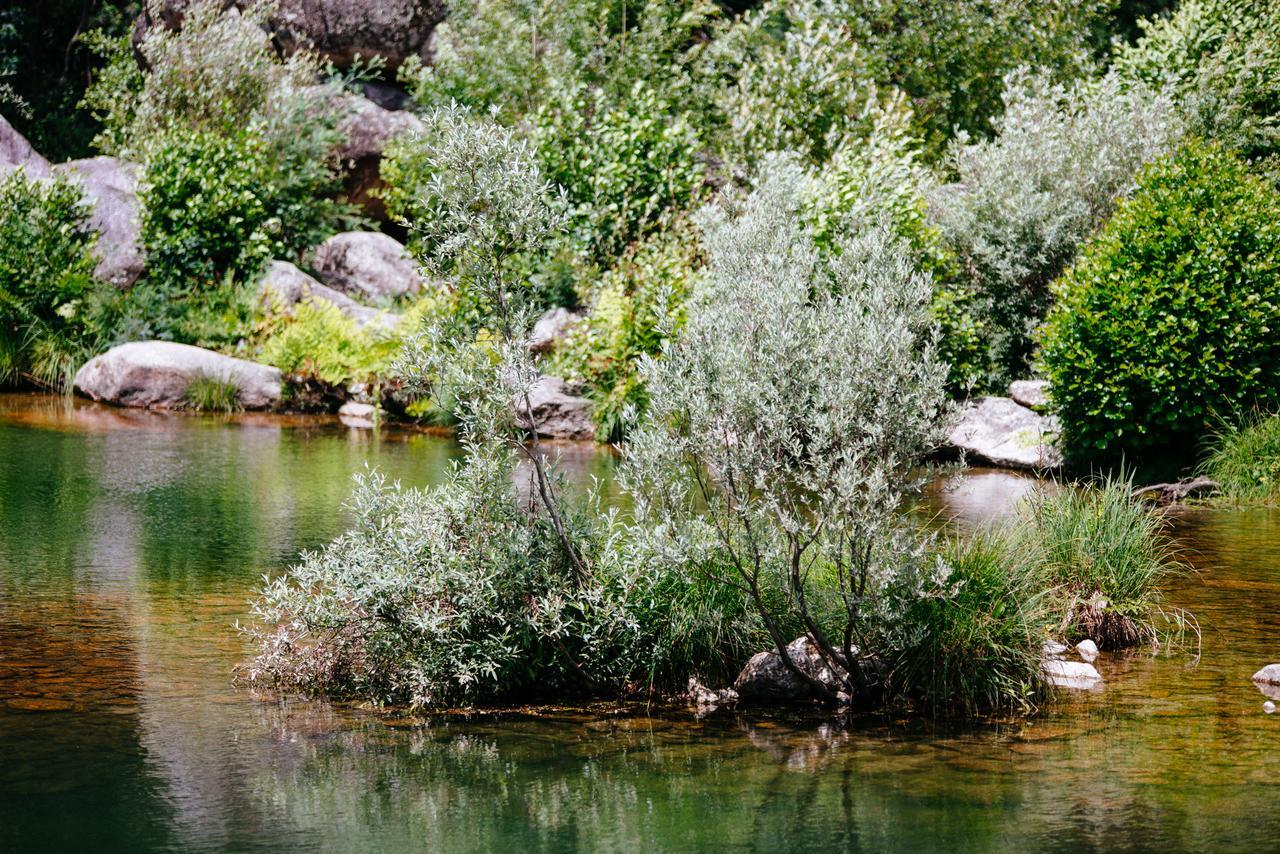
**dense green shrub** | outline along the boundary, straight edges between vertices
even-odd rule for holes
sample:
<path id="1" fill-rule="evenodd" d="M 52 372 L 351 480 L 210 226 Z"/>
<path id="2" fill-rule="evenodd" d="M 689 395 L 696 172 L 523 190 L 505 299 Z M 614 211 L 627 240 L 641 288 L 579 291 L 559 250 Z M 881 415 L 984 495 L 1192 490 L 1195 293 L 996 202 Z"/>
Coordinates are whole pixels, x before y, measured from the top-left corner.
<path id="1" fill-rule="evenodd" d="M 87 225 L 88 212 L 77 186 L 62 180 L 45 181 L 28 178 L 20 168 L 0 175 L 0 385 L 23 377 L 54 388 L 68 389 L 74 373 L 110 330 L 103 327 L 102 303 L 107 297 L 93 279 L 95 237 Z"/>
<path id="2" fill-rule="evenodd" d="M 997 389 L 1028 373 L 1035 329 L 1052 302 L 1050 284 L 1073 259 L 1078 247 L 1111 212 L 1144 163 L 1176 144 L 1182 132 L 1170 99 L 1140 85 L 1127 86 L 1113 76 L 1068 87 L 1021 71 L 1008 79 L 1004 114 L 995 122 L 996 137 L 975 143 L 963 138 L 951 149 L 950 165 L 958 180 L 932 192 L 930 213 L 948 246 L 958 255 L 964 274 L 956 284 L 968 294 L 957 303 L 972 311 L 985 339 L 986 368 L 975 378 L 980 386 Z"/>
<path id="3" fill-rule="evenodd" d="M 316 378 L 329 385 L 345 385 L 352 382 L 365 382 L 385 376 L 402 343 L 400 336 L 393 330 L 376 325 L 371 329 L 342 314 L 336 306 L 326 301 L 307 300 L 294 307 L 290 315 L 269 320 L 263 332 L 261 360 L 289 374 Z"/>
<path id="4" fill-rule="evenodd" d="M 103 150 L 141 160 L 142 241 L 147 254 L 147 271 L 129 300 L 127 334 L 218 346 L 232 343 L 245 336 L 252 312 L 252 295 L 247 290 L 263 263 L 273 257 L 298 260 L 302 252 L 354 221 L 349 207 L 332 199 L 339 187 L 335 147 L 339 140 L 336 84 L 319 85 L 320 64 L 305 50 L 280 60 L 264 27 L 270 3 L 251 3 L 243 11 L 224 10 L 219 2 L 201 0 L 186 11 L 181 31 L 152 27 L 137 48 L 145 63 L 139 67 L 128 44 L 104 42 L 110 60 L 85 98 L 105 124 L 99 143 Z"/>
<path id="5" fill-rule="evenodd" d="M 1200 473 L 1215 481 L 1224 496 L 1234 501 L 1273 503 L 1280 495 L 1280 417 L 1272 415 L 1250 417 L 1241 422 L 1229 423 L 1215 432 L 1210 441 L 1208 452 L 1199 469 Z"/>
<path id="6" fill-rule="evenodd" d="M 1080 456 L 1137 453 L 1197 441 L 1217 414 L 1225 418 L 1255 407 L 1266 411 L 1280 406 L 1279 342 L 1273 332 L 1280 327 L 1280 193 L 1252 174 L 1234 155 L 1214 145 L 1191 141 L 1176 155 L 1161 159 L 1144 173 L 1132 198 L 1125 202 L 1056 287 L 1058 301 L 1046 324 L 1042 355 L 1069 448 Z"/>

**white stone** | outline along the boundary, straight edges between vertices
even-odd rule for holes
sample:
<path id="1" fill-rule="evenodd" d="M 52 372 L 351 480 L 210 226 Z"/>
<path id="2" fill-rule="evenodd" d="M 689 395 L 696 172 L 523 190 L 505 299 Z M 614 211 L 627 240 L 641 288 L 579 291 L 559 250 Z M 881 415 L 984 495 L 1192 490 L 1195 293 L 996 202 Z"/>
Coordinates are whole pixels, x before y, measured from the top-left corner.
<path id="1" fill-rule="evenodd" d="M 1058 426 L 1056 418 L 1039 414 L 1007 398 L 985 397 L 968 402 L 956 424 L 948 431 L 947 440 L 950 446 L 968 456 L 997 466 L 1038 470 L 1058 468 L 1061 464 L 1061 454 L 1055 443 Z"/>
<path id="2" fill-rule="evenodd" d="M 1067 645 L 1061 643 L 1051 639 L 1044 641 L 1042 646 L 1043 654 L 1050 657 L 1056 657 L 1060 656 L 1068 651 Z"/>
<path id="3" fill-rule="evenodd" d="M 1266 700 L 1263 705 L 1263 709 L 1266 714 L 1271 714 L 1275 712 L 1277 708 L 1276 704 L 1270 700 Z"/>
<path id="4" fill-rule="evenodd" d="M 1041 672 L 1047 682 L 1057 687 L 1085 690 L 1090 689 L 1100 684 L 1102 680 L 1101 676 L 1091 664 L 1054 659 L 1043 661 L 1041 667 Z"/>
<path id="5" fill-rule="evenodd" d="M 377 407 L 369 404 L 350 401 L 341 406 L 338 412 L 339 420 L 346 426 L 361 429 L 371 429 L 375 427 L 378 411 Z"/>
<path id="6" fill-rule="evenodd" d="M 75 388 L 92 399 L 121 406 L 159 409 L 180 408 L 187 404 L 186 396 L 191 383 L 198 379 L 211 378 L 232 382 L 238 387 L 238 403 L 245 409 L 268 409 L 278 404 L 281 398 L 281 373 L 276 368 L 230 357 L 192 346 L 162 341 L 145 341 L 120 345 L 90 360 L 77 373 L 74 380 Z"/>
<path id="7" fill-rule="evenodd" d="M 1280 685 L 1280 663 L 1273 663 L 1264 667 L 1253 675 L 1252 681 L 1256 683 L 1262 683 L 1274 685 Z"/>
<path id="8" fill-rule="evenodd" d="M 1085 639 L 1075 646 L 1077 653 L 1087 662 L 1093 662 L 1099 654 L 1098 648 L 1095 642 L 1090 639 Z"/>

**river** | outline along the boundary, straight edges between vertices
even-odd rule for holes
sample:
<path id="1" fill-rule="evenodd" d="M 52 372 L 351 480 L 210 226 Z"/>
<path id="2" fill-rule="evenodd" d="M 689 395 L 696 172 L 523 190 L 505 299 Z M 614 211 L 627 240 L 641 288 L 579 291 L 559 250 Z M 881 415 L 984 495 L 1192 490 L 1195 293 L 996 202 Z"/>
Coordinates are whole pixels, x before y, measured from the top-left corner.
<path id="1" fill-rule="evenodd" d="M 1269 510 L 1198 510 L 1178 517 L 1173 536 L 1196 571 L 1169 587 L 1168 604 L 1195 612 L 1204 631 L 1202 656 L 1103 655 L 1101 690 L 1061 694 L 1031 720 L 968 724 L 875 717 L 843 721 L 722 712 L 707 716 L 642 708 L 548 709 L 495 716 L 407 718 L 322 702 L 262 696 L 233 684 L 233 669 L 249 652 L 235 628 L 258 581 L 343 530 L 351 475 L 372 464 L 412 486 L 439 479 L 457 451 L 448 438 L 391 429 L 377 436 L 316 417 L 202 417 L 129 412 L 46 396 L 0 394 L 0 851 L 566 851 L 1275 850 L 1280 833 L 1280 714 L 1268 715 L 1250 674 L 1280 657 L 1280 513 Z M 1006 511 L 1031 481 L 1008 473 L 973 470 L 954 474 L 928 491 L 930 506 L 956 525 L 979 524 Z M 610 455 L 567 446 L 566 458 L 573 479 L 608 478 Z"/>

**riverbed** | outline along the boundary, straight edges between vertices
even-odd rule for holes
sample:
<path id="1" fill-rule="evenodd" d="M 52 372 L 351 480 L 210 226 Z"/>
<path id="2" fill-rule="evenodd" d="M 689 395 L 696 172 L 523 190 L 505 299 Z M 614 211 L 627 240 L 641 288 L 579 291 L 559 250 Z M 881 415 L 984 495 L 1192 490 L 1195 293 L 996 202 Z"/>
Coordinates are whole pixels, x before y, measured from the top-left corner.
<path id="1" fill-rule="evenodd" d="M 493 716 L 412 718 L 326 703 L 257 694 L 233 682 L 249 648 L 235 629 L 258 582 L 343 530 L 352 476 L 372 465 L 410 486 L 438 482 L 458 453 L 449 438 L 415 431 L 348 429 L 331 418 L 248 415 L 213 417 L 123 411 L 52 396 L 0 394 L 0 850 L 189 851 L 556 851 L 1273 850 L 1280 838 L 1280 714 L 1267 715 L 1251 673 L 1280 657 L 1280 512 L 1205 508 L 1178 515 L 1172 534 L 1194 571 L 1170 585 L 1166 604 L 1194 612 L 1204 633 L 1201 656 L 1102 655 L 1100 690 L 1062 693 L 1034 719 L 967 724 L 874 717 L 848 720 L 646 708 L 542 709 Z M 1034 481 L 1006 472 L 966 470 L 931 485 L 925 500 L 949 525 L 980 525 L 1006 512 Z M 614 462 L 609 453 L 568 444 L 558 449 L 574 482 L 607 481 Z"/>

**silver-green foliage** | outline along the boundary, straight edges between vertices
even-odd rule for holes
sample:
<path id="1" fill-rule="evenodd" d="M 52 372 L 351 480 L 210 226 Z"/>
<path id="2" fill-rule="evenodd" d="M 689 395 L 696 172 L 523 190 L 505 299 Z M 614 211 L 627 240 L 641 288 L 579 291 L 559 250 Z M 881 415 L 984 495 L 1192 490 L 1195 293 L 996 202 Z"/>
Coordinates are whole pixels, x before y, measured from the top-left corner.
<path id="1" fill-rule="evenodd" d="M 797 212 L 806 176 L 792 161 L 772 160 L 761 183 L 737 212 L 713 209 L 702 218 L 709 274 L 697 284 L 684 333 L 662 358 L 644 363 L 652 398 L 649 420 L 631 442 L 629 478 L 639 506 L 638 539 L 655 538 L 665 545 L 655 551 L 684 568 L 708 573 L 751 598 L 782 655 L 793 626 L 810 633 L 833 672 L 847 672 L 850 692 L 863 689 L 863 659 L 892 644 L 889 637 L 912 601 L 939 584 L 944 568 L 926 555 L 924 543 L 898 515 L 902 498 L 915 482 L 911 471 L 936 441 L 945 410 L 945 366 L 936 359 L 936 330 L 929 317 L 930 279 L 915 272 L 898 242 L 875 227 L 843 240 L 834 254 L 819 255 Z"/>
<path id="2" fill-rule="evenodd" d="M 1142 165 L 1172 148 L 1183 133 L 1171 96 L 1142 84 L 1127 83 L 1115 75 L 1067 86 L 1023 70 L 1006 79 L 1005 112 L 995 123 L 995 138 L 983 141 L 959 140 L 950 151 L 950 166 L 958 179 L 932 192 L 930 216 L 966 268 L 988 342 L 989 381 L 996 385 L 1025 372 L 1032 349 L 1033 333 L 1051 303 L 1049 285 L 1073 259 L 1081 243 L 1112 213 L 1119 198 L 1129 192 Z"/>

